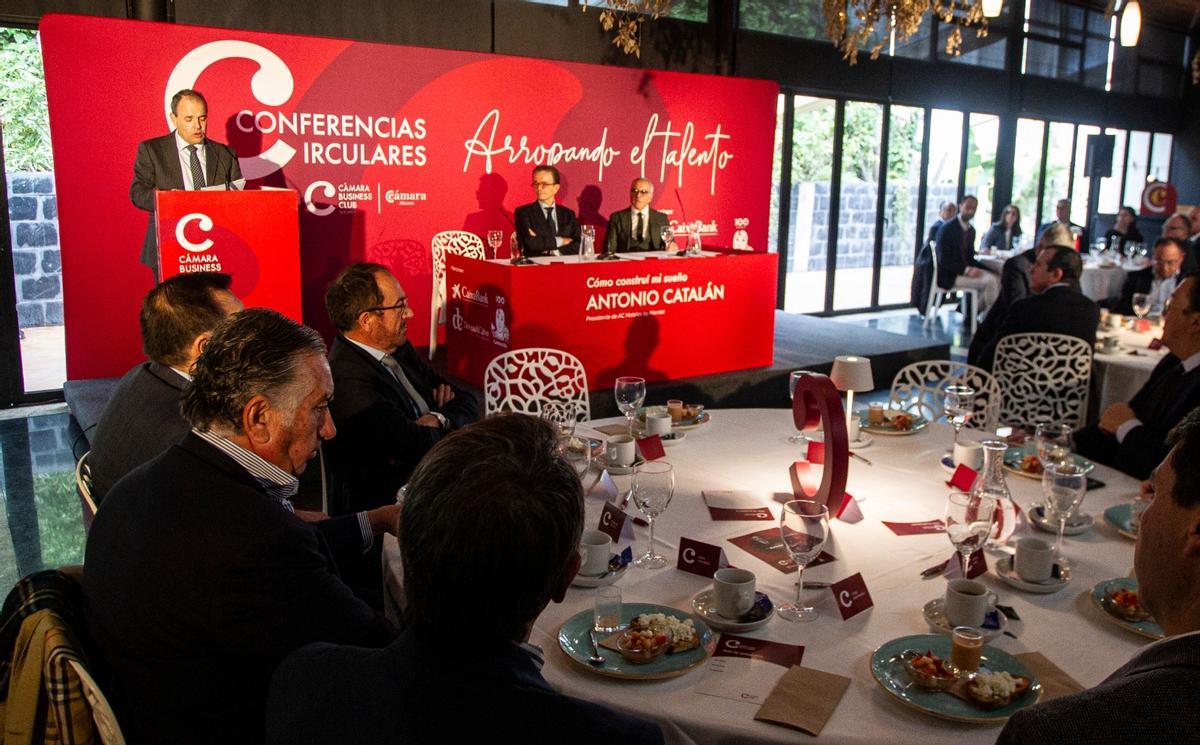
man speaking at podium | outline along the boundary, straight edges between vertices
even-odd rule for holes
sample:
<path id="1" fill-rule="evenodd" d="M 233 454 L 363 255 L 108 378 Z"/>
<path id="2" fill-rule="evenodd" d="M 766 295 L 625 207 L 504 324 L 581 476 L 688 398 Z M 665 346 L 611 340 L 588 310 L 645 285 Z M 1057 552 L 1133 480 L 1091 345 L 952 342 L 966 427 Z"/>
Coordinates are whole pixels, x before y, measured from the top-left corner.
<path id="1" fill-rule="evenodd" d="M 157 242 L 154 214 L 156 190 L 196 190 L 213 185 L 227 184 L 242 178 L 236 153 L 229 146 L 206 139 L 207 103 L 202 94 L 195 90 L 183 89 L 171 98 L 171 119 L 175 128 L 172 133 L 143 141 L 139 145 L 134 167 L 134 179 L 130 188 L 130 199 L 136 207 L 151 213 L 142 248 L 141 262 L 154 271 L 156 281 L 159 277 Z"/>

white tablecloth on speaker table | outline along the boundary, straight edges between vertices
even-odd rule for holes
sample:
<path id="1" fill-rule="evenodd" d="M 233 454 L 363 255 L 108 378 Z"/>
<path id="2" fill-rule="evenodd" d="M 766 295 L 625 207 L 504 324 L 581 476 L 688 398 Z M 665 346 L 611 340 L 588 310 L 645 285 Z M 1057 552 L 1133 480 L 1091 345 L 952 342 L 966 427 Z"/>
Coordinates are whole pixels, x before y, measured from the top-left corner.
<path id="1" fill-rule="evenodd" d="M 851 685 L 820 737 L 822 743 L 883 742 L 898 736 L 927 743 L 992 743 L 999 728 L 964 725 L 935 719 L 903 707 L 874 682 L 867 663 L 873 650 L 892 638 L 929 632 L 920 608 L 946 591 L 944 579 L 921 580 L 920 571 L 949 557 L 954 549 L 944 535 L 894 536 L 880 520 L 912 522 L 941 518 L 948 490 L 939 460 L 952 444 L 953 432 L 947 425 L 933 424 L 925 431 L 905 437 L 875 437 L 873 445 L 859 451 L 873 466 L 851 459 L 848 492 L 867 499 L 861 508 L 866 518 L 855 525 L 834 521 L 828 550 L 837 560 L 805 572 L 805 579 L 835 581 L 861 571 L 876 606 L 843 623 L 827 589 L 808 592 L 822 613 L 815 622 L 798 624 L 775 618 L 749 636 L 805 646 L 803 665 L 852 678 Z M 712 582 L 673 568 L 681 536 L 721 545 L 732 564 L 755 571 L 759 587 L 777 604 L 793 597 L 795 574 L 783 574 L 725 540 L 778 525 L 779 504 L 770 505 L 777 521 L 716 522 L 710 519 L 701 490 L 760 490 L 765 493 L 790 490 L 788 467 L 804 450 L 785 440 L 792 428 L 789 409 L 712 410 L 712 420 L 665 453 L 676 474 L 675 498 L 655 526 L 657 550 L 671 557 L 672 568 L 650 571 L 631 567 L 618 582 L 625 602 L 653 602 L 689 611 L 692 597 Z M 1103 523 L 1102 511 L 1137 494 L 1136 481 L 1100 465 L 1093 474 L 1108 485 L 1087 495 L 1083 509 L 1095 516 L 1096 526 L 1085 535 L 1066 538 L 1064 553 L 1075 562 L 1071 586 L 1053 595 L 1029 595 L 1010 588 L 989 572 L 983 580 L 1023 618 L 1009 627 L 1020 639 L 1001 636 L 993 643 L 1008 652 L 1040 651 L 1085 687 L 1098 684 L 1147 641 L 1113 625 L 1091 606 L 1087 591 L 1098 581 L 1130 573 L 1134 544 Z M 595 590 L 572 588 L 562 604 L 551 604 L 538 619 L 530 641 L 546 649 L 545 677 L 562 692 L 660 721 L 671 743 L 799 742 L 808 735 L 754 720 L 755 706 L 695 693 L 701 670 L 670 680 L 650 682 L 613 681 L 580 668 L 557 647 L 557 631 L 565 620 L 592 607 Z M 1008 483 L 1017 503 L 1026 508 L 1041 498 L 1040 481 L 1009 474 Z M 385 543 L 385 574 L 393 575 L 400 570 L 396 542 Z M 597 525 L 602 500 L 588 497 L 586 528 Z M 645 548 L 646 529 L 638 527 L 634 555 Z M 618 488 L 627 488 L 630 476 L 616 476 Z M 473 608 L 483 624 L 488 609 Z M 968 429 L 962 437 L 984 438 Z"/>

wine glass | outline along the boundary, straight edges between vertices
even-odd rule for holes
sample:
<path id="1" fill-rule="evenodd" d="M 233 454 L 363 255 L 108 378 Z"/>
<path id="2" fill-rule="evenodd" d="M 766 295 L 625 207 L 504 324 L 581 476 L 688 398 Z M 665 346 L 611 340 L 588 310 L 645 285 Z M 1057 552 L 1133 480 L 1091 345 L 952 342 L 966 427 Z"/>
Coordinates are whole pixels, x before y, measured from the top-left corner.
<path id="1" fill-rule="evenodd" d="M 816 373 L 805 370 L 790 371 L 788 384 L 789 386 L 789 398 L 794 401 L 795 393 L 795 389 L 800 376 L 807 375 L 812 375 Z M 788 437 L 788 442 L 797 444 L 806 442 L 807 438 L 802 432 L 798 431 Z"/>
<path id="2" fill-rule="evenodd" d="M 674 243 L 674 229 L 669 225 L 662 227 L 660 235 L 662 242 L 663 251 L 669 251 Z"/>
<path id="3" fill-rule="evenodd" d="M 953 491 L 948 498 L 945 518 L 946 534 L 961 556 L 963 578 L 967 576 L 970 554 L 984 546 L 991 532 L 994 513 L 996 507 L 995 500 L 987 497 L 976 496 L 960 491 Z"/>
<path id="4" fill-rule="evenodd" d="M 803 590 L 803 574 L 805 567 L 820 554 L 829 534 L 828 507 L 813 500 L 790 500 L 783 505 L 780 521 L 780 530 L 783 543 L 799 569 L 795 602 L 782 604 L 777 611 L 778 615 L 785 620 L 796 622 L 813 621 L 820 613 L 812 606 L 804 606 L 800 596 Z"/>
<path id="5" fill-rule="evenodd" d="M 499 230 L 489 230 L 487 234 L 487 242 L 492 251 L 492 259 L 497 258 L 497 252 L 503 241 L 503 231 Z"/>
<path id="6" fill-rule="evenodd" d="M 634 434 L 633 425 L 636 414 L 644 401 L 646 392 L 644 378 L 629 376 L 617 377 L 614 386 L 614 395 L 618 407 L 628 420 L 628 428 L 630 437 Z"/>
<path id="7" fill-rule="evenodd" d="M 1058 530 L 1055 551 L 1056 560 L 1062 569 L 1069 565 L 1062 556 L 1062 543 L 1066 525 L 1070 516 L 1077 510 L 1086 493 L 1086 470 L 1075 463 L 1059 463 L 1047 464 L 1043 472 L 1042 486 L 1045 499 L 1045 513 L 1048 518 L 1056 520 L 1058 524 Z"/>
<path id="8" fill-rule="evenodd" d="M 632 490 L 632 497 L 638 509 L 647 518 L 649 534 L 649 543 L 646 553 L 634 561 L 635 566 L 645 569 L 658 569 L 667 565 L 667 558 L 654 552 L 654 530 L 655 518 L 664 512 L 672 499 L 674 488 L 674 478 L 672 465 L 661 460 L 643 462 L 635 466 Z"/>
<path id="9" fill-rule="evenodd" d="M 960 430 L 972 416 L 974 407 L 975 389 L 964 385 L 951 385 L 946 387 L 944 399 L 944 410 L 947 419 L 954 429 L 955 433 L 954 443 L 958 443 Z"/>
<path id="10" fill-rule="evenodd" d="M 1131 303 L 1134 313 L 1138 319 L 1144 319 L 1149 312 L 1151 306 L 1149 293 L 1133 293 Z"/>
<path id="11" fill-rule="evenodd" d="M 1069 462 L 1071 453 L 1073 449 L 1073 431 L 1069 425 L 1063 424 L 1057 424 L 1039 423 L 1035 429 L 1035 444 L 1039 460 L 1044 467 L 1054 464 L 1061 464 Z"/>

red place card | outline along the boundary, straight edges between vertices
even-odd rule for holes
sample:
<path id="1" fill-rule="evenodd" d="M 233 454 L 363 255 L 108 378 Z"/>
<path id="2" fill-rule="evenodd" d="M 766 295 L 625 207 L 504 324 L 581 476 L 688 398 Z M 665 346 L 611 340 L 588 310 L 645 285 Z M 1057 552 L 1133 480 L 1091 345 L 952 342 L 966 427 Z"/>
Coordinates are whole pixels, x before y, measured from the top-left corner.
<path id="1" fill-rule="evenodd" d="M 982 548 L 971 554 L 968 561 L 968 569 L 967 578 L 972 579 L 984 574 L 988 571 L 987 562 Z M 961 556 L 956 553 L 950 559 L 947 567 L 946 576 L 951 579 L 961 577 L 962 573 L 961 569 L 962 567 Z"/>
<path id="2" fill-rule="evenodd" d="M 712 657 L 737 657 L 759 659 L 790 669 L 792 666 L 801 664 L 804 651 L 804 645 L 795 645 L 723 633 L 718 639 Z"/>
<path id="3" fill-rule="evenodd" d="M 718 546 L 697 541 L 681 536 L 677 564 L 677 569 L 708 578 L 712 578 L 716 571 L 729 563 L 724 560 L 722 549 Z"/>
<path id="4" fill-rule="evenodd" d="M 882 521 L 884 525 L 890 529 L 895 535 L 900 536 L 926 534 L 941 533 L 945 533 L 945 525 L 942 520 L 937 519 L 923 522 L 913 522 L 911 523 Z"/>
<path id="5" fill-rule="evenodd" d="M 1149 341 L 1148 349 L 1157 351 L 1163 347 L 1163 343 L 1161 338 L 1156 338 Z"/>
<path id="6" fill-rule="evenodd" d="M 864 517 L 857 501 L 848 492 L 844 494 L 842 503 L 834 518 L 849 524 L 860 522 Z"/>
<path id="7" fill-rule="evenodd" d="M 1144 333 L 1150 331 L 1151 326 L 1149 319 L 1135 319 L 1133 325 L 1133 329 L 1138 332 Z"/>
<path id="8" fill-rule="evenodd" d="M 778 528 L 770 528 L 727 540 L 757 558 L 769 564 L 783 573 L 788 574 L 798 571 L 798 567 L 787 551 L 779 532 Z M 835 556 L 823 551 L 807 567 L 811 568 L 835 560 Z"/>
<path id="9" fill-rule="evenodd" d="M 966 465 L 960 464 L 957 467 L 952 476 L 951 480 L 946 483 L 950 486 L 961 491 L 969 491 L 977 476 L 977 472 Z"/>
<path id="10" fill-rule="evenodd" d="M 873 603 L 861 573 L 856 573 L 848 577 L 832 584 L 831 588 L 840 613 L 844 621 L 872 607 Z"/>
<path id="11" fill-rule="evenodd" d="M 606 502 L 603 506 L 598 527 L 598 530 L 610 536 L 615 544 L 620 542 L 623 533 L 628 533 L 628 537 L 632 539 L 632 529 L 628 524 L 628 515 L 610 502 Z"/>
<path id="12" fill-rule="evenodd" d="M 637 444 L 639 450 L 643 458 L 648 461 L 655 460 L 665 456 L 665 450 L 660 436 L 656 434 L 646 436 L 638 439 Z"/>
<path id="13" fill-rule="evenodd" d="M 718 491 L 703 491 L 702 496 L 710 513 L 711 518 L 715 521 L 771 521 L 775 519 L 771 510 L 759 503 L 760 495 L 750 492 Z"/>

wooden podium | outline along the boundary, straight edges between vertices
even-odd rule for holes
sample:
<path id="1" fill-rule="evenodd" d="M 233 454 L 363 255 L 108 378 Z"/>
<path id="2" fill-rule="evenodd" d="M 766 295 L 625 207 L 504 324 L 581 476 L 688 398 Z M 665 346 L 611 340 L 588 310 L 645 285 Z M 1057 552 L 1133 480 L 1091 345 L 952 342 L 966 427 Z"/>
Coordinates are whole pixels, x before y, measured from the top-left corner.
<path id="1" fill-rule="evenodd" d="M 233 279 L 231 289 L 247 306 L 272 308 L 300 322 L 302 318 L 299 242 L 298 196 L 295 190 L 262 191 L 156 191 L 156 229 L 161 280 L 185 272 L 211 271 L 229 273 Z"/>

